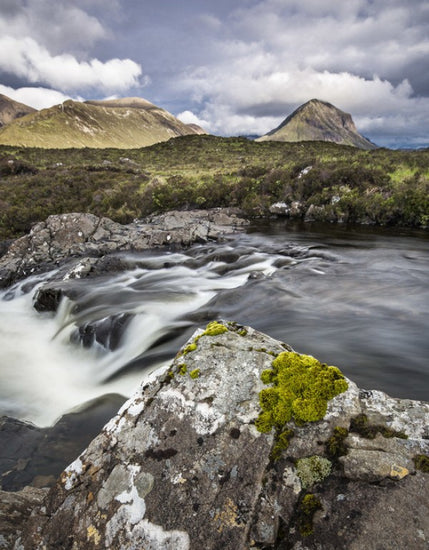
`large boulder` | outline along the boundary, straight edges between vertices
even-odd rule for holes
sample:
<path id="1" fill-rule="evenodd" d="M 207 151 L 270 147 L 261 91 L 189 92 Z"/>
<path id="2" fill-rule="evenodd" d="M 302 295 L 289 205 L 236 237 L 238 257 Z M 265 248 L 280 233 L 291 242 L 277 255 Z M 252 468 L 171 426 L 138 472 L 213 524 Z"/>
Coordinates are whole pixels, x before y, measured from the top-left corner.
<path id="1" fill-rule="evenodd" d="M 429 407 L 426 403 L 391 398 L 381 392 L 361 391 L 350 379 L 346 382 L 339 371 L 292 352 L 290 347 L 250 328 L 228 323 L 217 323 L 197 332 L 162 374 L 152 375 L 75 461 L 67 467 L 45 501 L 44 506 L 34 510 L 14 548 L 18 549 L 183 549 L 198 550 L 276 548 L 309 550 L 427 548 L 429 537 L 429 498 L 427 470 Z M 290 395 L 285 389 L 280 400 L 274 397 L 271 388 L 274 356 L 283 360 L 305 365 L 305 376 L 292 378 L 297 397 L 292 419 L 272 430 L 261 412 L 261 403 L 267 413 L 268 395 L 281 418 Z M 320 396 L 333 397 L 327 390 L 330 378 L 340 393 L 327 402 L 326 414 Z M 304 406 L 310 400 L 315 407 Z"/>

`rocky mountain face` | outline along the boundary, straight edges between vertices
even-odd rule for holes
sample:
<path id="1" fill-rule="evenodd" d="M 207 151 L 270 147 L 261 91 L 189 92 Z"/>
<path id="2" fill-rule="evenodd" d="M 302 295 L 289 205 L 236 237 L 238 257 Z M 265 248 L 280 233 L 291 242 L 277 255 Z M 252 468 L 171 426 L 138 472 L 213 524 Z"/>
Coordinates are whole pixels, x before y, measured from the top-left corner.
<path id="1" fill-rule="evenodd" d="M 50 108 L 34 112 L 20 119 L 16 119 L 0 129 L 0 144 L 30 147 L 56 148 L 87 147 L 104 148 L 108 147 L 123 148 L 134 148 L 146 146 L 178 136 L 205 133 L 201 128 L 185 124 L 180 121 L 170 113 L 141 98 L 125 98 L 117 100 L 78 102 L 70 100 Z"/>
<path id="2" fill-rule="evenodd" d="M 313 358 L 294 353 L 289 346 L 252 329 L 227 322 L 215 322 L 197 331 L 163 373 L 151 376 L 74 462 L 68 466 L 46 498 L 43 490 L 0 494 L 0 502 L 8 513 L 0 523 L 5 542 L 15 549 L 123 549 L 148 548 L 156 550 L 280 549 L 313 550 L 410 548 L 424 550 L 429 540 L 428 442 L 429 405 L 422 402 L 394 399 L 381 392 L 361 390 L 335 368 L 322 365 Z"/>
<path id="3" fill-rule="evenodd" d="M 4 126 L 10 123 L 16 119 L 20 118 L 28 114 L 36 112 L 36 110 L 31 107 L 16 101 L 0 93 L 0 127 Z"/>
<path id="4" fill-rule="evenodd" d="M 268 141 L 272 140 L 277 141 L 293 142 L 304 141 L 330 141 L 340 144 L 352 146 L 368 150 L 376 148 L 377 146 L 361 135 L 357 130 L 350 114 L 344 112 L 329 103 L 315 99 L 314 98 L 297 109 L 290 115 L 276 128 L 255 141 Z"/>

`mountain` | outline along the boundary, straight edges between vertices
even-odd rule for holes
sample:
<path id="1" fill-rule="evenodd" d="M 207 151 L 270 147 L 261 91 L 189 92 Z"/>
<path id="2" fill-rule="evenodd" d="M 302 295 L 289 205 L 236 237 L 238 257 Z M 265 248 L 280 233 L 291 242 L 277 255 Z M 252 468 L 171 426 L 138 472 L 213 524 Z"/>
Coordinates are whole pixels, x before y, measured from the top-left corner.
<path id="1" fill-rule="evenodd" d="M 10 123 L 14 120 L 22 117 L 26 115 L 37 111 L 31 107 L 16 101 L 0 93 L 0 127 L 1 127 Z"/>
<path id="2" fill-rule="evenodd" d="M 100 148 L 110 147 L 121 148 L 136 148 L 150 145 L 182 135 L 206 133 L 198 126 L 184 124 L 167 111 L 141 98 L 123 98 L 113 100 L 78 102 L 70 100 L 50 108 L 34 112 L 13 121 L 0 129 L 0 144 L 13 145 L 28 147 L 59 148 L 83 147 Z"/>
<path id="3" fill-rule="evenodd" d="M 369 150 L 377 147 L 376 145 L 361 135 L 357 130 L 350 114 L 344 112 L 329 103 L 316 99 L 312 99 L 298 108 L 281 123 L 278 127 L 259 138 L 255 141 L 283 141 L 287 142 L 310 141 L 328 141 Z"/>

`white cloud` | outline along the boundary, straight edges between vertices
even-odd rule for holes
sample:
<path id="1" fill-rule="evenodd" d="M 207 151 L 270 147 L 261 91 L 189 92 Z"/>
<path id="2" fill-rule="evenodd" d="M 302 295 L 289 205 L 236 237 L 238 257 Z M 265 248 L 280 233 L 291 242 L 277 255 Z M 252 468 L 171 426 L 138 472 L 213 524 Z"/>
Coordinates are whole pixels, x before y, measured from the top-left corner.
<path id="1" fill-rule="evenodd" d="M 15 10 L 0 9 L 0 36 L 7 35 L 17 38 L 30 36 L 42 46 L 46 47 L 52 54 L 58 54 L 67 51 L 78 51 L 82 53 L 100 40 L 108 37 L 109 32 L 97 18 L 76 6 L 76 2 L 69 2 L 62 0 L 15 0 Z"/>
<path id="2" fill-rule="evenodd" d="M 6 86 L 0 84 L 0 93 L 5 95 L 16 101 L 20 102 L 39 110 L 44 108 L 48 108 L 73 98 L 58 91 L 46 88 L 38 87 L 24 87 L 16 89 Z M 83 99 L 79 97 L 74 97 L 73 99 L 81 101 Z"/>
<path id="3" fill-rule="evenodd" d="M 177 115 L 178 119 L 185 124 L 196 124 L 204 128 L 210 123 L 206 120 L 200 118 L 192 112 L 188 110 L 185 110 Z"/>
<path id="4" fill-rule="evenodd" d="M 207 121 L 206 128 L 210 131 L 221 134 L 250 133 L 264 133 L 276 126 L 299 105 L 313 98 L 325 100 L 352 114 L 359 129 L 375 141 L 387 139 L 396 131 L 400 135 L 419 135 L 429 143 L 429 97 L 419 97 L 420 90 L 429 87 L 429 79 L 424 71 L 429 53 L 429 38 L 427 31 L 429 8 L 424 2 L 392 0 L 388 10 L 381 0 L 350 0 L 346 2 L 311 0 L 261 0 L 230 13 L 228 33 L 219 36 L 215 46 L 219 54 L 215 60 L 184 72 L 176 82 L 182 91 L 193 99 L 192 113 Z"/>
<path id="5" fill-rule="evenodd" d="M 51 55 L 47 49 L 41 46 L 32 38 L 26 38 L 18 39 L 11 36 L 1 36 L 0 41 L 0 70 L 12 73 L 33 83 L 43 83 L 63 91 L 72 91 L 82 89 L 99 88 L 105 91 L 121 91 L 139 85 L 139 78 L 142 72 L 140 65 L 129 59 L 111 59 L 105 62 L 94 59 L 87 61 L 79 61 L 70 54 Z"/>

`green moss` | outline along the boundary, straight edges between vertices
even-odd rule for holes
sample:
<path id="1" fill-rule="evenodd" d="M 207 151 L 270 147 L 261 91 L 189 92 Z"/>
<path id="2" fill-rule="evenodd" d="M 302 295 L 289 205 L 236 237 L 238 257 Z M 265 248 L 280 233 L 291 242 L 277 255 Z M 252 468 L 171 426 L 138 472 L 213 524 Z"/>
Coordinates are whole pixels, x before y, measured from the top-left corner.
<path id="1" fill-rule="evenodd" d="M 185 375 L 187 371 L 187 365 L 185 363 L 181 363 L 183 364 L 178 365 L 178 371 L 181 376 Z"/>
<path id="2" fill-rule="evenodd" d="M 348 385 L 342 374 L 338 368 L 323 364 L 313 357 L 292 352 L 283 352 L 272 363 L 272 369 L 265 370 L 261 375 L 262 382 L 274 385 L 263 390 L 259 393 L 261 410 L 260 417 L 256 423 L 258 429 L 269 432 L 269 426 L 282 430 L 284 424 L 292 419 L 299 425 L 308 422 L 312 422 L 322 419 L 326 413 L 328 400 L 347 390 Z"/>
<path id="3" fill-rule="evenodd" d="M 299 503 L 298 508 L 298 520 L 297 522 L 299 531 L 301 536 L 306 537 L 313 533 L 313 518 L 316 512 L 322 509 L 322 506 L 320 501 L 315 495 L 311 494 L 306 494 Z"/>
<path id="4" fill-rule="evenodd" d="M 403 432 L 399 432 L 387 427 L 382 425 L 370 424 L 368 418 L 365 414 L 360 414 L 351 420 L 350 427 L 350 431 L 357 433 L 363 437 L 369 439 L 374 439 L 379 432 L 383 437 L 390 438 L 395 437 L 403 439 L 407 439 L 409 437 Z"/>
<path id="5" fill-rule="evenodd" d="M 186 346 L 186 347 L 183 351 L 182 355 L 186 355 L 191 352 L 196 350 L 197 348 L 197 344 L 194 342 Z"/>
<path id="6" fill-rule="evenodd" d="M 304 489 L 308 488 L 319 482 L 323 481 L 331 473 L 332 465 L 328 459 L 317 455 L 304 458 L 298 460 L 296 468 L 297 474 L 301 481 L 301 483 Z"/>
<path id="7" fill-rule="evenodd" d="M 200 338 L 203 336 L 214 336 L 222 334 L 226 332 L 228 332 L 228 328 L 224 325 L 216 321 L 213 321 L 207 325 L 206 329 L 203 334 L 196 338 Z"/>
<path id="8" fill-rule="evenodd" d="M 425 473 L 429 473 L 429 455 L 420 454 L 415 456 L 413 460 L 414 460 L 415 468 Z"/>
<path id="9" fill-rule="evenodd" d="M 200 375 L 200 369 L 196 368 L 190 372 L 190 377 L 193 379 L 195 379 L 199 377 Z"/>
<path id="10" fill-rule="evenodd" d="M 294 431 L 290 429 L 286 429 L 276 435 L 276 441 L 271 452 L 271 460 L 278 460 L 281 456 L 282 452 L 288 448 L 291 440 L 294 435 Z"/>
<path id="11" fill-rule="evenodd" d="M 331 458 L 334 459 L 347 454 L 347 447 L 345 441 L 348 435 L 348 429 L 341 427 L 335 427 L 333 434 L 327 441 L 325 447 L 327 455 Z"/>
<path id="12" fill-rule="evenodd" d="M 247 335 L 247 331 L 246 329 L 242 329 L 238 331 L 238 334 L 243 337 L 245 337 Z"/>

